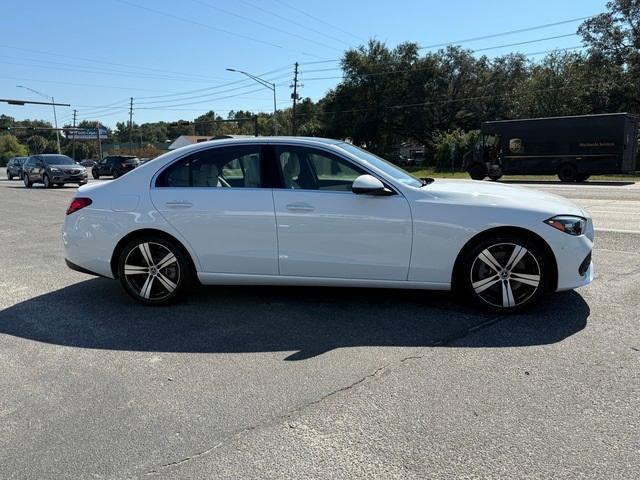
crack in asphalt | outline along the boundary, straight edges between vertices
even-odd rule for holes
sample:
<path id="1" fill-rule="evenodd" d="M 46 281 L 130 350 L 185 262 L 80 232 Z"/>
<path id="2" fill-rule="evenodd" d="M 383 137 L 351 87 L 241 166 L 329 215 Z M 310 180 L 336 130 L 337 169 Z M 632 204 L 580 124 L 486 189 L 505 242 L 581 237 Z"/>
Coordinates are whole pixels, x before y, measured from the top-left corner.
<path id="1" fill-rule="evenodd" d="M 388 363 L 348 385 L 334 390 L 319 398 L 294 408 L 267 421 L 246 427 L 230 434 L 213 446 L 178 460 L 163 464 L 156 468 L 145 472 L 142 476 L 149 476 L 160 474 L 163 470 L 173 468 L 207 455 L 221 446 L 247 433 L 263 427 L 273 426 L 286 419 L 290 419 L 307 408 L 320 404 L 330 398 L 353 389 L 369 380 L 379 377 L 382 372 L 394 366 L 394 363 Z M 509 315 L 498 315 L 481 322 L 423 347 L 428 348 L 445 345 L 452 343 L 480 330 L 506 319 Z M 422 359 L 426 357 L 427 353 L 420 355 L 412 355 L 401 358 L 395 365 L 402 365 L 409 361 Z M 140 478 L 139 475 L 133 478 Z"/>

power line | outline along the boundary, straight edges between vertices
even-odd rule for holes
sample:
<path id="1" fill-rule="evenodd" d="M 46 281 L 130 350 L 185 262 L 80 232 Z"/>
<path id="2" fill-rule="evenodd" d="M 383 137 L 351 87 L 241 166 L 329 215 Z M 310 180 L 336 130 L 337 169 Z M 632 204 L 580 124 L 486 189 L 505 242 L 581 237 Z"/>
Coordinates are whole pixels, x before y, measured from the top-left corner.
<path id="1" fill-rule="evenodd" d="M 248 1 L 244 0 L 238 0 L 242 3 L 254 9 L 262 12 L 273 17 L 281 19 L 287 23 L 292 24 L 296 26 L 300 26 L 299 22 L 264 8 L 258 5 Z M 328 38 L 341 44 L 349 46 L 348 43 L 341 39 L 328 34 L 320 30 L 315 29 L 305 24 L 304 29 L 315 33 L 324 37 Z"/>
<path id="2" fill-rule="evenodd" d="M 255 43 L 263 44 L 269 46 L 280 49 L 291 50 L 289 48 L 264 40 L 256 38 L 236 32 L 216 27 L 200 22 L 152 8 L 141 5 L 124 0 L 114 0 L 117 2 L 133 7 L 144 10 L 179 21 L 195 25 L 232 36 L 245 39 Z M 316 55 L 302 51 L 297 51 L 301 54 L 318 58 L 323 58 Z"/>
<path id="3" fill-rule="evenodd" d="M 310 14 L 299 8 L 289 4 L 281 0 L 275 0 L 280 4 L 288 8 L 298 12 L 305 16 L 310 18 L 318 22 L 328 26 L 359 41 L 366 41 L 366 39 L 363 39 L 344 29 L 340 27 L 330 23 L 314 15 Z"/>
<path id="4" fill-rule="evenodd" d="M 421 49 L 427 49 L 443 47 L 454 44 L 460 44 L 504 36 L 547 28 L 560 25 L 586 20 L 595 16 L 596 15 L 591 15 L 591 16 L 575 18 L 551 23 L 543 24 L 525 28 L 503 32 L 459 40 L 450 42 L 429 45 L 418 47 Z"/>
<path id="5" fill-rule="evenodd" d="M 163 98 L 188 95 L 193 93 L 197 93 L 214 90 L 228 86 L 236 85 L 241 84 L 250 84 L 252 81 L 245 79 L 241 80 L 236 80 L 204 88 L 187 91 L 179 93 L 175 93 L 162 95 L 148 96 L 141 96 L 136 98 L 143 99 L 148 99 Z M 287 65 L 270 71 L 259 74 L 259 76 L 263 76 L 272 74 L 277 73 L 281 71 L 290 69 L 293 64 L 287 64 Z"/>
<path id="6" fill-rule="evenodd" d="M 245 16 L 238 14 L 210 4 L 201 0 L 189 0 L 195 3 L 201 5 L 216 11 L 219 11 L 226 14 L 252 23 L 277 32 L 307 41 L 333 50 L 341 50 L 336 47 L 323 43 L 305 36 L 290 32 L 285 30 Z"/>
<path id="7" fill-rule="evenodd" d="M 159 90 L 149 89 L 145 89 L 134 87 L 126 87 L 109 85 L 95 84 L 78 83 L 74 82 L 58 81 L 37 79 L 17 77 L 4 76 L 0 76 L 0 79 L 16 80 L 20 81 L 56 84 L 86 87 L 97 88 L 114 89 L 131 91 L 133 90 L 138 91 L 157 92 L 170 93 L 165 91 Z"/>
<path id="8" fill-rule="evenodd" d="M 111 62 L 84 57 L 71 56 L 58 53 L 39 50 L 29 49 L 7 45 L 0 45 L 0 48 L 11 49 L 21 51 L 34 53 L 42 55 L 52 56 L 77 60 L 86 61 L 92 63 L 114 66 L 137 69 L 138 70 L 146 70 L 165 74 L 168 73 L 184 76 L 184 72 L 181 72 L 164 69 L 135 65 Z M 211 80 L 212 77 L 200 74 L 188 74 L 193 77 L 193 76 L 200 77 L 205 80 Z"/>
<path id="9" fill-rule="evenodd" d="M 571 34 L 566 34 L 549 37 L 520 42 L 491 47 L 482 48 L 473 50 L 473 52 L 478 52 L 490 50 L 495 49 L 503 48 L 528 44 L 551 40 L 555 39 L 564 38 L 577 35 L 576 33 L 569 33 Z"/>
<path id="10" fill-rule="evenodd" d="M 41 60 L 34 60 L 26 59 L 29 61 L 49 63 L 55 65 L 55 69 L 58 70 L 72 71 L 92 74 L 139 78 L 155 80 L 173 80 L 182 82 L 209 83 L 207 80 L 199 79 L 191 79 L 187 77 L 181 78 L 155 75 L 132 72 L 125 72 L 111 71 L 104 69 L 91 69 L 91 67 L 82 67 L 80 68 L 74 67 L 56 66 L 62 64 L 59 62 Z M 0 64 L 22 66 L 39 68 L 47 70 L 51 70 L 52 66 L 36 64 L 29 64 L 14 62 L 8 62 L 4 61 Z M 8 59 L 12 57 L 4 57 Z"/>
<path id="11" fill-rule="evenodd" d="M 356 74 L 352 76 L 348 76 L 318 77 L 301 78 L 301 81 L 311 81 L 344 79 L 379 76 L 418 72 L 432 69 L 430 66 L 425 68 L 417 68 L 402 70 L 398 70 L 379 72 Z M 531 56 L 549 53 L 573 50 L 578 49 L 585 48 L 583 45 L 570 47 L 529 53 L 518 53 L 515 55 Z M 327 69 L 315 70 L 318 71 L 343 70 L 341 68 L 336 68 L 332 69 Z M 496 47 L 489 47 L 489 49 L 501 48 L 501 46 Z M 480 50 L 475 50 L 475 52 L 488 49 L 482 49 Z M 307 73 L 312 71 L 306 71 Z"/>
<path id="12" fill-rule="evenodd" d="M 519 29 L 502 32 L 459 40 L 436 44 L 422 46 L 418 46 L 419 49 L 429 49 L 456 45 L 488 39 L 511 35 L 566 24 L 586 20 L 595 16 L 594 14 L 590 16 L 576 18 L 549 23 Z M 309 65 L 339 62 L 343 59 L 327 59 L 324 60 L 301 62 L 301 65 Z M 576 34 L 568 34 L 565 36 L 571 36 Z M 556 38 L 554 36 L 546 39 Z M 494 49 L 499 47 L 490 47 Z M 503 46 L 511 46 L 509 44 Z"/>
<path id="13" fill-rule="evenodd" d="M 513 95 L 513 93 L 506 93 L 504 94 L 495 94 L 461 98 L 451 99 L 447 99 L 407 104 L 387 105 L 344 110 L 326 111 L 318 112 L 319 115 L 342 113 L 353 113 L 377 110 L 411 108 L 438 104 L 455 103 L 465 101 L 472 101 L 496 98 L 508 97 Z M 531 92 L 538 93 L 542 93 L 550 91 L 557 91 L 575 88 L 573 85 L 566 85 L 564 86 L 530 90 Z M 584 85 L 583 87 L 591 87 L 603 85 L 603 82 L 598 82 L 596 83 Z M 307 112 L 298 114 L 298 116 L 306 116 L 315 114 L 315 112 Z"/>
<path id="14" fill-rule="evenodd" d="M 219 90 L 215 92 L 174 99 L 159 100 L 142 102 L 138 102 L 139 105 L 159 104 L 165 104 L 168 102 L 182 101 L 195 99 L 209 97 L 213 95 L 218 95 L 222 93 L 226 93 L 243 89 L 250 88 L 256 84 L 250 83 L 244 85 L 224 90 Z M 289 73 L 285 75 L 281 75 L 277 77 L 271 78 L 266 78 L 271 82 L 284 78 L 289 77 Z"/>

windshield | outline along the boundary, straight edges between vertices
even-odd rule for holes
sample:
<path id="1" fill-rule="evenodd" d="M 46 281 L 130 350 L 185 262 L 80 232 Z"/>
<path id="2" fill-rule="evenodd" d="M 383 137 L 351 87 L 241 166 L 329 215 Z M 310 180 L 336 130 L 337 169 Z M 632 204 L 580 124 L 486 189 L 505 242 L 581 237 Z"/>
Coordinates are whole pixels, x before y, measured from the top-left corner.
<path id="1" fill-rule="evenodd" d="M 397 181 L 406 185 L 414 187 L 420 187 L 424 184 L 420 180 L 392 163 L 365 150 L 347 143 L 341 143 L 339 147 L 363 160 L 382 171 Z"/>
<path id="2" fill-rule="evenodd" d="M 50 165 L 74 165 L 75 163 L 70 157 L 63 155 L 49 155 L 51 156 L 42 157 L 45 162 Z"/>

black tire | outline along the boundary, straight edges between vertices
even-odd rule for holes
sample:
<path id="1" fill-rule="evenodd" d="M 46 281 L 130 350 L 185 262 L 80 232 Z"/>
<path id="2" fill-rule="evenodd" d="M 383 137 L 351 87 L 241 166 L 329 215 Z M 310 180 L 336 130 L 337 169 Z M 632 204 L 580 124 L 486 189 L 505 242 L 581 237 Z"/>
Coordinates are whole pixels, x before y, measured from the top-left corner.
<path id="1" fill-rule="evenodd" d="M 92 175 L 94 179 L 98 180 L 100 177 L 99 173 L 94 169 L 92 169 Z"/>
<path id="2" fill-rule="evenodd" d="M 525 237 L 507 234 L 481 240 L 468 250 L 462 259 L 457 272 L 456 284 L 470 301 L 484 310 L 503 313 L 511 313 L 531 307 L 548 291 L 551 280 L 550 262 L 544 249 L 534 242 Z M 506 268 L 512 258 L 516 261 L 510 268 Z M 495 261 L 499 264 L 494 266 L 489 265 Z"/>
<path id="3" fill-rule="evenodd" d="M 468 172 L 470 176 L 473 180 L 482 180 L 486 177 L 487 171 L 486 173 L 486 169 L 483 165 L 476 163 L 469 167 Z"/>
<path id="4" fill-rule="evenodd" d="M 186 290 L 193 275 L 191 264 L 182 249 L 170 241 L 162 237 L 154 236 L 143 236 L 134 239 L 125 245 L 118 259 L 118 277 L 125 291 L 135 300 L 146 305 L 167 305 L 177 300 Z M 160 261 L 167 257 L 169 253 L 173 254 L 173 261 L 161 268 Z M 151 265 L 146 259 L 151 258 Z M 130 268 L 125 269 L 125 265 Z"/>
<path id="5" fill-rule="evenodd" d="M 583 182 L 587 181 L 590 177 L 592 175 L 588 174 L 580 173 L 582 174 L 578 174 L 576 180 L 579 182 Z"/>
<path id="6" fill-rule="evenodd" d="M 575 182 L 578 177 L 578 171 L 575 165 L 569 163 L 565 163 L 560 165 L 557 170 L 557 174 L 559 178 L 562 182 Z"/>
<path id="7" fill-rule="evenodd" d="M 23 174 L 23 182 L 26 188 L 31 188 L 33 184 L 32 183 L 29 179 L 27 175 L 25 174 Z"/>
<path id="8" fill-rule="evenodd" d="M 8 170 L 7 172 L 7 178 L 9 181 L 13 180 L 13 176 Z"/>
<path id="9" fill-rule="evenodd" d="M 49 178 L 47 174 L 44 174 L 43 177 L 43 184 L 45 188 L 52 188 L 53 186 L 53 184 L 51 183 Z"/>
<path id="10" fill-rule="evenodd" d="M 493 181 L 498 181 L 504 175 L 500 174 L 495 174 L 497 175 L 489 175 L 489 178 Z"/>
<path id="11" fill-rule="evenodd" d="M 119 177 L 120 175 L 119 171 L 116 169 L 114 169 L 112 173 L 112 177 L 115 179 Z"/>
<path id="12" fill-rule="evenodd" d="M 64 185 L 64 183 L 57 183 L 53 185 L 54 187 L 59 188 L 63 187 Z"/>

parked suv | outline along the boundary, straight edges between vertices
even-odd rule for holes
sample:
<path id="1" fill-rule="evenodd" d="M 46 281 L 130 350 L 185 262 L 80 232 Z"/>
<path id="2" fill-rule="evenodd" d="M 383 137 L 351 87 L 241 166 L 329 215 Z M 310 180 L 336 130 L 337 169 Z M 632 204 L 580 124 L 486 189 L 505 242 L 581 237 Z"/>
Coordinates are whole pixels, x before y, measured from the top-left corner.
<path id="1" fill-rule="evenodd" d="M 8 161 L 6 169 L 6 173 L 8 180 L 13 180 L 13 178 L 22 178 L 22 166 L 28 157 L 14 157 Z"/>
<path id="2" fill-rule="evenodd" d="M 28 157 L 23 166 L 23 181 L 25 186 L 29 188 L 35 183 L 42 183 L 47 188 L 54 186 L 61 186 L 67 183 L 76 183 L 79 185 L 83 185 L 87 183 L 87 173 L 85 168 L 77 164 L 69 157 L 65 155 L 51 154 L 41 154 Z"/>
<path id="3" fill-rule="evenodd" d="M 139 158 L 134 156 L 116 155 L 118 156 L 108 156 L 92 167 L 92 175 L 94 179 L 98 179 L 102 176 L 110 176 L 116 178 L 137 167 L 140 163 Z"/>

